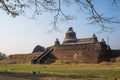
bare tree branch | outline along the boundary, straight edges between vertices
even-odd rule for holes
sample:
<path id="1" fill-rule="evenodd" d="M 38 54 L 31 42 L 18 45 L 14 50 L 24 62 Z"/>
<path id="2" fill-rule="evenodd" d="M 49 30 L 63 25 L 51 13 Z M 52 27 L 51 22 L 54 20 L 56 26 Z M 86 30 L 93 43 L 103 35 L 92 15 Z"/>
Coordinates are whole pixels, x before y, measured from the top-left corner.
<path id="1" fill-rule="evenodd" d="M 78 5 L 79 9 L 82 10 L 90 12 L 92 14 L 89 14 L 89 18 L 88 18 L 91 22 L 91 24 L 96 24 L 101 27 L 102 31 L 106 31 L 106 33 L 109 29 L 111 30 L 112 28 L 105 25 L 109 23 L 114 24 L 112 23 L 116 24 L 120 24 L 120 18 L 116 19 L 115 18 L 114 16 L 108 17 L 105 16 L 98 12 L 96 8 L 94 7 L 95 5 L 93 1 L 94 0 L 11 0 L 13 1 L 9 0 L 0 0 L 0 9 L 1 9 L 7 13 L 8 14 L 13 16 L 13 17 L 17 16 L 21 14 L 25 14 L 25 9 L 28 8 L 33 9 L 33 18 L 34 18 L 38 15 L 39 15 L 45 11 L 46 12 L 50 12 L 54 14 L 53 23 L 54 25 L 53 30 L 59 29 L 57 27 L 58 22 L 65 21 L 67 21 L 75 19 L 74 16 L 75 15 L 71 16 L 70 15 L 65 13 L 63 7 L 68 7 L 72 5 Z M 111 5 L 114 6 L 114 10 L 118 9 L 119 7 L 120 9 L 120 0 L 111 0 L 108 2 L 111 2 Z"/>

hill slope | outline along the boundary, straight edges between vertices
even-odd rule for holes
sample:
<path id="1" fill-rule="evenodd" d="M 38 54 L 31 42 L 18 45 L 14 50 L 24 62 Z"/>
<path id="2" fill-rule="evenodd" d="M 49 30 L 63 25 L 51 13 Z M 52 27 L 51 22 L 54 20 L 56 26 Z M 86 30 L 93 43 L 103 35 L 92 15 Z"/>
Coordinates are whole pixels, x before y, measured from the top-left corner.
<path id="1" fill-rule="evenodd" d="M 36 57 L 41 55 L 43 53 L 41 52 L 36 52 L 36 53 L 22 54 L 16 54 L 8 56 L 6 59 L 0 61 L 0 63 L 9 64 L 27 64 L 25 63 L 30 64 L 32 59 Z"/>

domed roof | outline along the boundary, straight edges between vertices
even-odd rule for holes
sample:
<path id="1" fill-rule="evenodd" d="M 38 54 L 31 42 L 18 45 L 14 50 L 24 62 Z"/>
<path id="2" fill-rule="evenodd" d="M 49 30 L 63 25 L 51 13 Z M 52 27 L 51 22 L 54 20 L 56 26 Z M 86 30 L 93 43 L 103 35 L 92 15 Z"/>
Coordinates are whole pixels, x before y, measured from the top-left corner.
<path id="1" fill-rule="evenodd" d="M 73 30 L 72 26 L 71 28 L 70 26 L 68 30 L 66 33 L 63 43 L 72 43 L 77 41 L 76 34 Z"/>
<path id="2" fill-rule="evenodd" d="M 44 52 L 45 50 L 46 49 L 42 46 L 38 45 L 33 49 L 33 52 L 31 53 L 40 52 Z"/>

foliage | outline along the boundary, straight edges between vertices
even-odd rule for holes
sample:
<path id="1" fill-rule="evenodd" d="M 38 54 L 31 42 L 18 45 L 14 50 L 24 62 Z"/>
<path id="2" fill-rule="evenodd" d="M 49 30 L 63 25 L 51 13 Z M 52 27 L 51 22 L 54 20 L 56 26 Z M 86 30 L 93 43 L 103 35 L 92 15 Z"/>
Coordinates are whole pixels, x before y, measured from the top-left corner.
<path id="1" fill-rule="evenodd" d="M 11 73 L 15 74 L 16 73 L 25 73 L 29 74 L 28 73 L 32 75 L 38 75 L 48 77 L 62 77 L 67 78 L 65 77 L 70 78 L 78 78 L 86 80 L 90 79 L 95 80 L 114 80 L 116 78 L 119 80 L 120 78 L 119 73 L 120 75 L 120 66 L 118 65 L 109 65 L 93 64 L 72 64 L 56 65 L 38 65 L 22 64 L 1 64 L 0 68 L 0 72 L 1 72 L 0 74 L 5 73 L 7 74 Z"/>
<path id="2" fill-rule="evenodd" d="M 114 16 L 108 17 L 107 17 L 102 14 L 98 12 L 95 6 L 95 1 L 97 0 L 0 0 L 0 9 L 1 9 L 14 17 L 17 16 L 21 14 L 25 14 L 25 11 L 29 11 L 25 9 L 28 9 L 33 10 L 33 18 L 37 15 L 41 14 L 46 11 L 46 12 L 50 12 L 54 14 L 54 22 L 53 20 L 54 25 L 53 29 L 57 30 L 56 25 L 58 22 L 62 20 L 62 21 L 67 20 L 65 21 L 72 20 L 74 19 L 74 15 L 72 16 L 66 14 L 63 8 L 65 7 L 69 8 L 69 6 L 76 5 L 77 5 L 77 7 L 81 10 L 79 11 L 83 11 L 89 13 L 89 15 L 88 19 L 91 20 L 91 24 L 96 24 L 102 28 L 102 31 L 107 31 L 108 29 L 112 29 L 112 28 L 107 26 L 106 28 L 105 24 L 108 23 L 114 23 L 119 24 L 120 22 L 120 18 L 115 19 L 115 17 Z M 118 10 L 120 5 L 120 0 L 109 0 L 109 3 L 107 4 L 111 4 L 111 5 L 113 9 L 114 10 Z"/>
<path id="3" fill-rule="evenodd" d="M 5 54 L 0 52 L 0 60 L 1 60 L 7 57 Z"/>

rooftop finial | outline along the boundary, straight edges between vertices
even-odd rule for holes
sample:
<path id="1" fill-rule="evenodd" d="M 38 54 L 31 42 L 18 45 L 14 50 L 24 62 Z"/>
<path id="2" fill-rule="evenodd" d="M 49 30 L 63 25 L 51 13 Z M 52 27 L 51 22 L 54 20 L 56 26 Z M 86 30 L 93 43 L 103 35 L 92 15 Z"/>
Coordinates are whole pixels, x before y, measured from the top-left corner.
<path id="1" fill-rule="evenodd" d="M 69 27 L 68 31 L 73 31 L 73 28 L 71 27 Z"/>
<path id="2" fill-rule="evenodd" d="M 104 39 L 105 38 L 102 38 L 102 42 L 105 43 L 106 43 Z"/>
<path id="3" fill-rule="evenodd" d="M 93 37 L 93 42 L 98 42 L 97 38 L 95 34 L 93 34 L 92 39 Z"/>
<path id="4" fill-rule="evenodd" d="M 93 34 L 93 38 L 97 37 L 95 36 L 97 35 Z"/>
<path id="5" fill-rule="evenodd" d="M 61 45 L 60 44 L 59 40 L 57 39 L 59 38 L 57 38 L 54 45 L 57 46 Z"/>

